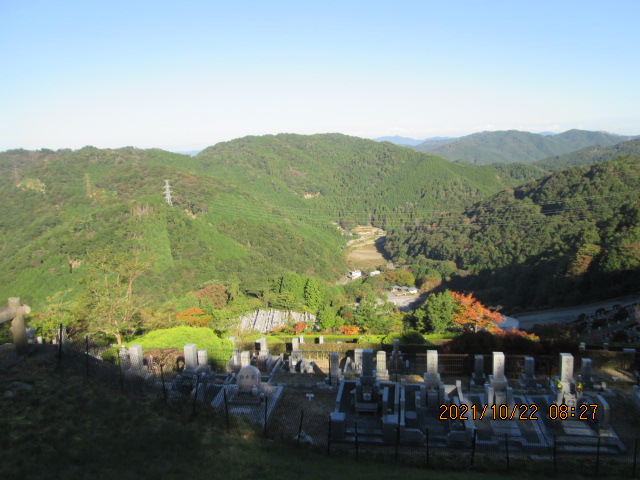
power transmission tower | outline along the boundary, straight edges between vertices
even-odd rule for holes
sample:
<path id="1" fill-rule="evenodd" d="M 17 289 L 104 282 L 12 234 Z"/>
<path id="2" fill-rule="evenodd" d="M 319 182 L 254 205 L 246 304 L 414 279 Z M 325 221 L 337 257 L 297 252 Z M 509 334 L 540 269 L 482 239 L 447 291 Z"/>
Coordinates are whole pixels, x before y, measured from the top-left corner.
<path id="1" fill-rule="evenodd" d="M 16 165 L 14 165 L 12 171 L 12 175 L 13 181 L 16 186 L 19 186 L 20 184 L 20 179 L 18 170 Z"/>
<path id="2" fill-rule="evenodd" d="M 166 202 L 171 206 L 172 206 L 171 188 L 169 184 L 169 180 L 165 179 L 164 182 L 165 182 L 164 189 L 164 197 Z"/>
<path id="3" fill-rule="evenodd" d="M 91 197 L 92 195 L 92 191 L 89 173 L 85 173 L 84 179 L 85 181 L 85 194 L 87 197 Z"/>

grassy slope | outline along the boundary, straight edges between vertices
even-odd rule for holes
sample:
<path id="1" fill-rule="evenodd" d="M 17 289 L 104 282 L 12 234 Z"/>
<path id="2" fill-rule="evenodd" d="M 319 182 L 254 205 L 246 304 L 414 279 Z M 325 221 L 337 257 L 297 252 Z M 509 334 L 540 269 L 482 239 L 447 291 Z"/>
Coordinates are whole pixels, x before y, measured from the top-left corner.
<path id="1" fill-rule="evenodd" d="M 0 359 L 0 391 L 4 393 L 12 381 L 19 381 L 32 385 L 32 391 L 15 391 L 14 397 L 0 396 L 0 478 L 46 479 L 185 479 L 237 479 L 258 478 L 284 480 L 342 478 L 368 478 L 456 480 L 468 479 L 485 480 L 496 478 L 496 474 L 485 473 L 433 471 L 327 456 L 299 448 L 266 441 L 247 431 L 231 434 L 214 426 L 199 418 L 192 421 L 166 410 L 154 400 L 134 398 L 89 382 L 83 378 L 54 372 L 51 361 L 40 357 L 29 357 L 10 367 Z M 498 476 L 503 480 L 543 478 L 519 474 Z"/>

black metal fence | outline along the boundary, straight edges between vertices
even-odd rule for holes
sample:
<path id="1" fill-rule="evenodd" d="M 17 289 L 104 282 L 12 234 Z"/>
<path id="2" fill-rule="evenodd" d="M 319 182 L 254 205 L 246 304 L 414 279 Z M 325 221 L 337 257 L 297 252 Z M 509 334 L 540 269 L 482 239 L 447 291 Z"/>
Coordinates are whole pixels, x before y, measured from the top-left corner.
<path id="1" fill-rule="evenodd" d="M 584 437 L 561 435 L 539 436 L 536 445 L 530 445 L 524 436 L 508 434 L 470 435 L 457 442 L 443 441 L 443 436 L 426 428 L 419 432 L 419 438 L 402 434 L 398 428 L 392 439 L 383 437 L 371 421 L 355 422 L 349 426 L 349 433 L 339 438 L 332 434 L 332 423 L 328 413 L 310 410 L 306 401 L 294 401 L 284 396 L 275 401 L 267 396 L 250 405 L 233 405 L 221 377 L 202 382 L 198 376 L 182 376 L 176 369 L 146 361 L 139 370 L 129 369 L 126 373 L 119 364 L 117 352 L 93 345 L 87 337 L 83 341 L 58 345 L 57 367 L 133 395 L 154 397 L 168 408 L 197 420 L 205 419 L 231 430 L 250 429 L 267 438 L 306 448 L 315 449 L 332 457 L 349 457 L 368 462 L 374 461 L 441 469 L 456 469 L 498 472 L 529 472 L 554 474 L 601 475 L 640 478 L 640 438 L 619 438 L 621 447 L 614 449 L 599 437 Z M 465 375 L 469 367 L 465 355 L 441 355 L 438 361 L 447 375 Z M 116 359 L 114 364 L 100 357 Z"/>

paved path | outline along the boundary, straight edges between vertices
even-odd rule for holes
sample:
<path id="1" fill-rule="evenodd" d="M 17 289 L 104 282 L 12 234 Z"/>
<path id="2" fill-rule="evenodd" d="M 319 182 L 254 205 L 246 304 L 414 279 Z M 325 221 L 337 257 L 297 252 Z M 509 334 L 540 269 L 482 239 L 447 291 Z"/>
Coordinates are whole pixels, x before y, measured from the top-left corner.
<path id="1" fill-rule="evenodd" d="M 630 295 L 593 303 L 570 307 L 547 310 L 543 310 L 535 312 L 528 312 L 512 315 L 512 317 L 517 319 L 520 324 L 520 328 L 531 328 L 534 324 L 561 323 L 567 323 L 576 319 L 581 313 L 592 314 L 599 308 L 609 309 L 616 304 L 626 305 L 632 303 L 636 303 L 640 301 L 640 295 Z"/>

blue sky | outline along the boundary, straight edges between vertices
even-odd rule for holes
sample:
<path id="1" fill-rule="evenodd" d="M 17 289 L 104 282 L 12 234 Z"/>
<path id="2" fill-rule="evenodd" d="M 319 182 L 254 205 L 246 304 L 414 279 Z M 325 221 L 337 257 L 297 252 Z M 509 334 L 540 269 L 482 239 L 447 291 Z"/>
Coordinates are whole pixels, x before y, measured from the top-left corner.
<path id="1" fill-rule="evenodd" d="M 202 1 L 120 0 L 42 1 L 0 0 L 0 150 L 15 148 L 61 148 L 138 146 L 180 150 L 196 149 L 246 135 L 337 132 L 369 138 L 392 135 L 420 138 L 462 135 L 484 130 L 564 131 L 573 128 L 608 131 L 623 134 L 640 134 L 640 33 L 640 1 L 410 1 Z"/>

